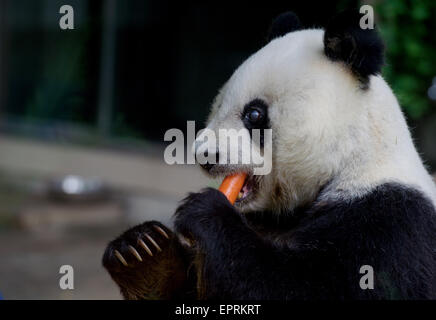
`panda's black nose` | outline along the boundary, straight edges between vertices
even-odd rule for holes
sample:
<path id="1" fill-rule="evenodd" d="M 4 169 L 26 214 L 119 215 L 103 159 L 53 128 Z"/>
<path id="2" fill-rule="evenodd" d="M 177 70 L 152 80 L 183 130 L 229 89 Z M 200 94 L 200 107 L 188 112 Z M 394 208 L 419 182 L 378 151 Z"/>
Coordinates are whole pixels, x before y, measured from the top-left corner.
<path id="1" fill-rule="evenodd" d="M 212 154 L 214 155 L 209 156 L 209 154 L 207 150 L 204 154 L 204 158 L 213 158 L 214 161 L 208 161 L 200 163 L 200 165 L 204 170 L 209 171 L 214 167 L 217 162 L 218 164 L 219 158 L 219 154 L 217 153 Z"/>
<path id="2" fill-rule="evenodd" d="M 205 164 L 200 164 L 200 165 L 204 170 L 209 171 L 211 170 L 214 165 L 215 164 L 207 163 L 203 163 Z"/>

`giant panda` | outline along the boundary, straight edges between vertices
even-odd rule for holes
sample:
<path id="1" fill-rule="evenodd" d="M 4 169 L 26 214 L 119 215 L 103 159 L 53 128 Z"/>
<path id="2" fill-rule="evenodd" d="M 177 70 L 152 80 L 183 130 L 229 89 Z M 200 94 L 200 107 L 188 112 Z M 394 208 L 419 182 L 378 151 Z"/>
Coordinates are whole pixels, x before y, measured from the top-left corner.
<path id="1" fill-rule="evenodd" d="M 248 130 L 268 128 L 272 130 L 272 169 L 270 175 L 254 176 L 251 165 L 212 163 L 203 165 L 203 170 L 213 177 L 222 177 L 238 171 L 248 172 L 249 177 L 243 189 L 243 197 L 233 206 L 218 190 L 210 188 L 189 195 L 179 206 L 174 217 L 174 231 L 156 221 L 148 221 L 127 231 L 109 244 L 103 256 L 103 264 L 120 288 L 125 299 L 272 299 L 276 300 L 430 299 L 436 299 L 436 187 L 416 150 L 398 102 L 390 88 L 380 74 L 383 63 L 383 44 L 375 29 L 360 29 L 359 24 L 362 15 L 355 11 L 347 11 L 334 17 L 325 29 L 303 29 L 296 15 L 290 12 L 280 15 L 272 24 L 269 42 L 241 65 L 222 88 L 214 102 L 207 124 L 208 129 L 231 128 Z M 362 286 L 363 270 L 371 271 L 372 285 L 366 278 Z M 220 158 L 220 150 L 216 149 L 216 157 Z"/>

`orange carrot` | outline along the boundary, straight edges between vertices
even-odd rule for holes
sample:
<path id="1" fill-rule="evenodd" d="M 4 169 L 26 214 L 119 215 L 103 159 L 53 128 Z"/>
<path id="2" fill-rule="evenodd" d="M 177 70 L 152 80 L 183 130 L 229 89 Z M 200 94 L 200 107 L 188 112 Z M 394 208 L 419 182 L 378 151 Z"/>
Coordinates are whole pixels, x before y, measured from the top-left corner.
<path id="1" fill-rule="evenodd" d="M 220 186 L 219 189 L 222 193 L 226 196 L 230 203 L 234 204 L 238 196 L 238 195 L 242 188 L 247 177 L 247 173 L 236 173 L 225 177 Z"/>

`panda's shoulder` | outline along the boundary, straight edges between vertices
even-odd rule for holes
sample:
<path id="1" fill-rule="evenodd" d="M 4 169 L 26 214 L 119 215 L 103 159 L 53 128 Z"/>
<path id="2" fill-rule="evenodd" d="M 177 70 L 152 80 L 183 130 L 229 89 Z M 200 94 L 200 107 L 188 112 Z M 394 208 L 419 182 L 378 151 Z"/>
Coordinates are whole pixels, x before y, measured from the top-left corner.
<path id="1" fill-rule="evenodd" d="M 370 239 L 381 238 L 385 236 L 390 238 L 395 237 L 399 238 L 412 235 L 421 237 L 430 236 L 432 232 L 436 232 L 436 211 L 432 201 L 419 189 L 409 185 L 391 182 L 378 185 L 371 190 L 362 195 L 324 201 L 315 204 L 308 212 L 304 225 L 312 229 L 333 230 L 341 238 L 341 232 L 347 235 L 353 232 L 363 234 Z"/>

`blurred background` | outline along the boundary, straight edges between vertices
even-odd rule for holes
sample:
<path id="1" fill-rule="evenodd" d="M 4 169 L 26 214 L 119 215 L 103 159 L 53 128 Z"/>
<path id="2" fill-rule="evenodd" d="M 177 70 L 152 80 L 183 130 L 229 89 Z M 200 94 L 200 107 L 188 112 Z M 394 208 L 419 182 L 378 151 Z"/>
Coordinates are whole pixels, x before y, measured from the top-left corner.
<path id="1" fill-rule="evenodd" d="M 197 126 L 204 122 L 210 105 L 219 88 L 242 61 L 265 44 L 268 29 L 274 17 L 287 10 L 295 10 L 306 27 L 323 26 L 338 11 L 363 4 L 373 5 L 378 25 L 387 44 L 387 63 L 383 73 L 399 98 L 420 152 L 431 170 L 436 170 L 436 4 L 435 0 L 311 1 L 270 1 L 261 5 L 254 2 L 222 1 L 218 2 L 151 0 L 0 0 L 0 294 L 6 299 L 120 299 L 119 292 L 99 263 L 107 242 L 128 227 L 145 220 L 157 219 L 171 225 L 170 218 L 179 200 L 188 192 L 216 183 L 208 179 L 193 165 L 169 166 L 163 160 L 164 132 L 170 128 L 186 129 L 186 120 L 196 120 Z M 74 290 L 61 290 L 59 268 L 66 264 L 72 265 L 75 272 Z M 66 3 L 74 8 L 74 30 L 61 30 L 59 9 Z"/>

